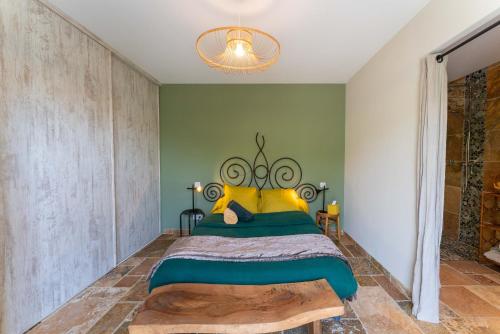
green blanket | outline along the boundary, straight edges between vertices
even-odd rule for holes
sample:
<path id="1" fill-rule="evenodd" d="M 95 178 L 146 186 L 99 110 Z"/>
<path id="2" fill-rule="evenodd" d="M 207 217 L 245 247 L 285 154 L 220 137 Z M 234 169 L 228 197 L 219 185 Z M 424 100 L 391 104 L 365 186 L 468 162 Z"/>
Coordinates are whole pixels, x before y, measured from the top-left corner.
<path id="1" fill-rule="evenodd" d="M 176 283 L 201 283 L 247 285 L 256 285 L 286 283 L 315 280 L 325 278 L 336 292 L 341 299 L 349 298 L 354 295 L 357 289 L 357 283 L 348 264 L 340 258 L 334 257 L 320 257 L 316 258 L 278 262 L 226 262 L 183 259 L 170 259 L 163 262 L 156 270 L 150 281 L 149 290 L 164 285 Z M 317 234 L 321 233 L 310 216 L 302 212 L 295 211 L 255 215 L 255 220 L 248 222 L 242 222 L 235 225 L 228 225 L 224 223 L 222 214 L 208 216 L 194 229 L 192 235 L 208 235 L 239 238 L 303 234 Z"/>
<path id="2" fill-rule="evenodd" d="M 296 211 L 282 212 L 260 214 L 256 214 L 254 220 L 247 222 L 241 222 L 234 225 L 229 225 L 224 223 L 222 214 L 217 214 L 211 215 L 203 219 L 198 226 L 193 229 L 192 235 L 207 235 L 240 238 L 253 237 L 291 235 L 302 234 L 320 234 L 321 232 L 310 216 L 302 212 Z"/>

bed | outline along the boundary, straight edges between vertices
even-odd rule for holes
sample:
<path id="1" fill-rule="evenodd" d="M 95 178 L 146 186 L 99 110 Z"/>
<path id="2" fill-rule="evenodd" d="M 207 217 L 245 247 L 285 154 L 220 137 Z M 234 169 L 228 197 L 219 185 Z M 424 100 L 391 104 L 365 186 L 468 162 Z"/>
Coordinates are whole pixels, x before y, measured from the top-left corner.
<path id="1" fill-rule="evenodd" d="M 202 332 L 207 333 L 263 333 L 283 330 L 310 323 L 310 333 L 321 333 L 321 319 L 344 314 L 343 300 L 353 298 L 357 289 L 357 283 L 347 260 L 330 239 L 324 235 L 307 212 L 309 203 L 315 200 L 319 193 L 327 189 L 317 189 L 312 183 L 302 183 L 302 169 L 296 160 L 286 157 L 269 162 L 264 152 L 265 139 L 257 133 L 255 140 L 259 150 L 252 163 L 238 156 L 232 157 L 223 162 L 219 171 L 220 181 L 206 184 L 203 190 L 204 199 L 215 203 L 212 215 L 205 217 L 193 230 L 191 236 L 177 239 L 169 248 L 150 274 L 149 290 L 150 294 L 143 307 L 129 327 L 129 331 L 134 334 L 181 333 Z M 236 200 L 255 215 L 251 221 L 240 221 L 235 224 L 225 222 L 219 203 L 227 204 L 230 199 Z M 230 186 L 238 189 L 246 187 L 248 193 L 240 199 L 250 199 L 251 203 L 240 203 Z M 284 201 L 269 205 L 273 196 Z M 259 202 L 254 197 L 258 192 Z M 291 202 L 293 210 L 288 209 Z"/>
<path id="2" fill-rule="evenodd" d="M 357 284 L 349 264 L 341 257 L 324 256 L 290 261 L 256 262 L 229 262 L 186 259 L 168 259 L 161 263 L 155 270 L 150 281 L 149 290 L 165 285 L 179 283 L 199 283 L 245 285 L 259 285 L 310 281 L 325 278 L 333 289 L 341 299 L 351 298 L 357 290 Z M 235 238 L 243 238 L 277 236 L 308 234 L 321 234 L 321 230 L 316 225 L 312 218 L 307 213 L 296 211 L 256 214 L 254 221 L 232 225 L 228 225 L 224 223 L 222 214 L 216 214 L 206 217 L 192 232 L 192 236 L 217 236 Z"/>

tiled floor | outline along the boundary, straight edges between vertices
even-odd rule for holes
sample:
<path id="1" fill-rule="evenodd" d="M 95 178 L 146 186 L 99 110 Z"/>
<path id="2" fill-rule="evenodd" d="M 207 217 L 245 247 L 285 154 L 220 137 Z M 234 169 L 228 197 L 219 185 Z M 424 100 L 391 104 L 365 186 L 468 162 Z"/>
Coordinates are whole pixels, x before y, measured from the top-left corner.
<path id="1" fill-rule="evenodd" d="M 440 313 L 441 323 L 436 325 L 418 321 L 411 317 L 411 303 L 406 293 L 395 284 L 385 270 L 346 234 L 340 242 L 333 240 L 347 257 L 352 266 L 360 286 L 356 300 L 346 303 L 346 314 L 340 319 L 328 319 L 323 322 L 323 333 L 348 333 L 401 334 L 405 333 L 436 334 L 462 333 L 467 334 L 487 334 L 500 333 L 500 274 L 493 269 L 470 261 L 459 260 L 443 261 L 441 266 L 442 298 Z M 127 327 L 147 295 L 146 275 L 165 250 L 174 240 L 173 236 L 163 235 L 103 277 L 29 332 L 29 334 L 89 333 L 112 334 L 128 334 Z M 286 334 L 308 333 L 304 327 L 285 331 Z"/>

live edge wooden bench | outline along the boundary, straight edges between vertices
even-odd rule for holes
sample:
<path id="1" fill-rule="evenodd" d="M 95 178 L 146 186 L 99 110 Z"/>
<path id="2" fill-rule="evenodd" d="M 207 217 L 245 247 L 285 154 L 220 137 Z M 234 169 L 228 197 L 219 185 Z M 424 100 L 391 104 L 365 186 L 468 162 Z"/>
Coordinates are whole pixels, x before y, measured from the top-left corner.
<path id="1" fill-rule="evenodd" d="M 167 285 L 154 289 L 129 327 L 129 334 L 201 333 L 232 333 L 244 334 L 267 333 L 289 329 L 308 324 L 310 333 L 321 334 L 320 320 L 344 314 L 344 305 L 325 279 L 315 281 L 285 284 L 261 285 L 178 284 Z"/>

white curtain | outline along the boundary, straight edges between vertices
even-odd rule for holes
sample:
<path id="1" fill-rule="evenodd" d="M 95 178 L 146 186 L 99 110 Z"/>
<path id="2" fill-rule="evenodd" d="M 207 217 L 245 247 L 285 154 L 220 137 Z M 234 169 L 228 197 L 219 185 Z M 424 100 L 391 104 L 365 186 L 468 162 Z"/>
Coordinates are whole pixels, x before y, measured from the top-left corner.
<path id="1" fill-rule="evenodd" d="M 447 122 L 447 86 L 446 57 L 440 64 L 436 60 L 435 55 L 428 55 L 424 61 L 422 68 L 420 87 L 420 116 L 418 146 L 417 204 L 418 222 L 418 242 L 412 294 L 413 304 L 413 313 L 418 319 L 435 323 L 439 322 L 439 294 L 440 284 L 439 280 L 440 246 L 443 218 L 446 140 Z"/>

